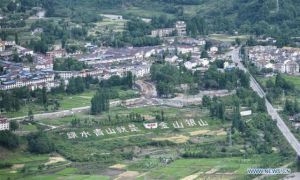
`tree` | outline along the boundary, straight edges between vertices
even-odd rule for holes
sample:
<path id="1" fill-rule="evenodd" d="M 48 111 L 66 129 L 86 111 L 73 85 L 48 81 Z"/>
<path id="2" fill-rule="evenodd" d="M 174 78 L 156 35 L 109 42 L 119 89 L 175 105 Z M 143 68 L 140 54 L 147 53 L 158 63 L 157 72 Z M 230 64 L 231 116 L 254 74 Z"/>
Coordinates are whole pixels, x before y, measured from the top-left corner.
<path id="1" fill-rule="evenodd" d="M 126 80 L 127 84 L 130 89 L 133 87 L 133 76 L 131 71 L 127 72 Z"/>
<path id="2" fill-rule="evenodd" d="M 28 141 L 28 147 L 30 152 L 34 153 L 43 154 L 53 152 L 55 149 L 54 144 L 48 136 L 47 133 L 42 132 L 38 132 L 36 133 L 35 133 L 28 135 L 27 139 Z"/>
<path id="3" fill-rule="evenodd" d="M 0 131 L 0 145 L 9 149 L 14 149 L 18 147 L 20 143 L 19 142 L 19 137 L 10 131 L 6 130 L 4 131 Z"/>
<path id="4" fill-rule="evenodd" d="M 44 106 L 45 110 L 49 109 L 48 108 L 48 99 L 46 87 L 43 87 L 42 91 L 42 95 L 41 99 L 42 103 Z"/>
<path id="5" fill-rule="evenodd" d="M 257 43 L 255 39 L 251 36 L 247 41 L 246 44 L 249 46 L 255 46 Z"/>
<path id="6" fill-rule="evenodd" d="M 296 161 L 297 165 L 297 170 L 300 171 L 300 157 L 297 157 L 297 163 Z"/>
<path id="7" fill-rule="evenodd" d="M 205 50 L 201 52 L 201 58 L 209 58 L 207 51 L 206 52 Z"/>
<path id="8" fill-rule="evenodd" d="M 241 119 L 240 111 L 239 106 L 236 106 L 234 109 L 232 121 L 232 127 L 238 130 L 238 131 L 243 133 L 245 130 L 245 125 L 243 121 Z"/>
<path id="9" fill-rule="evenodd" d="M 29 121 L 33 121 L 34 119 L 34 115 L 32 109 L 29 109 L 28 113 L 28 117 Z"/>
<path id="10" fill-rule="evenodd" d="M 236 38 L 235 41 L 235 42 L 239 47 L 241 44 L 241 39 L 240 38 Z"/>
<path id="11" fill-rule="evenodd" d="M 17 8 L 17 6 L 15 2 L 14 1 L 10 1 L 7 6 L 7 9 L 10 11 L 14 12 Z"/>
<path id="12" fill-rule="evenodd" d="M 13 131 L 17 130 L 19 127 L 19 123 L 17 121 L 13 120 L 11 121 L 10 122 L 10 130 Z"/>
<path id="13" fill-rule="evenodd" d="M 162 109 L 161 112 L 161 121 L 165 121 L 164 111 Z"/>
<path id="14" fill-rule="evenodd" d="M 205 107 L 209 107 L 211 104 L 211 98 L 209 96 L 205 95 L 204 95 L 202 99 L 202 105 Z"/>
<path id="15" fill-rule="evenodd" d="M 96 93 L 91 100 L 91 114 L 95 115 L 100 114 L 105 111 L 108 111 L 109 109 L 109 95 L 106 89 L 102 89 L 96 92 Z"/>
<path id="16" fill-rule="evenodd" d="M 70 94 L 82 93 L 83 92 L 85 88 L 85 84 L 84 79 L 80 77 L 75 77 L 77 78 L 71 78 L 69 81 L 69 83 L 67 87 L 66 92 Z"/>
<path id="17" fill-rule="evenodd" d="M 266 106 L 265 102 L 265 98 L 262 98 L 258 97 L 257 100 L 257 111 L 260 112 L 266 112 L 267 109 Z"/>
<path id="18" fill-rule="evenodd" d="M 19 42 L 18 33 L 15 33 L 15 42 L 18 46 Z"/>
<path id="19" fill-rule="evenodd" d="M 210 49 L 212 46 L 213 45 L 212 42 L 208 41 L 207 41 L 205 45 L 205 49 L 206 51 Z"/>

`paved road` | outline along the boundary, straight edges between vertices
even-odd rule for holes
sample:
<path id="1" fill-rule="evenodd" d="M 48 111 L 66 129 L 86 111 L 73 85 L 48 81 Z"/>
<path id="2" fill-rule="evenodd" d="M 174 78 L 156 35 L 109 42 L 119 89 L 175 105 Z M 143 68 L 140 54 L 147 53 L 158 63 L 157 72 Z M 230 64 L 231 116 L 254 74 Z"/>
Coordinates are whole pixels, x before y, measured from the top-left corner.
<path id="1" fill-rule="evenodd" d="M 267 110 L 269 114 L 272 118 L 274 120 L 277 122 L 277 126 L 289 143 L 295 151 L 297 154 L 299 158 L 300 156 L 300 144 L 299 142 L 292 133 L 285 123 L 271 104 L 266 98 L 266 104 Z M 249 72 L 250 76 L 250 85 L 253 90 L 257 92 L 260 97 L 265 97 L 266 94 L 259 84 L 257 82 Z M 239 56 L 239 48 L 238 48 L 228 53 L 232 56 L 232 60 L 236 63 L 237 63 L 238 67 L 246 72 L 248 72 L 247 70 L 241 62 L 241 60 Z"/>

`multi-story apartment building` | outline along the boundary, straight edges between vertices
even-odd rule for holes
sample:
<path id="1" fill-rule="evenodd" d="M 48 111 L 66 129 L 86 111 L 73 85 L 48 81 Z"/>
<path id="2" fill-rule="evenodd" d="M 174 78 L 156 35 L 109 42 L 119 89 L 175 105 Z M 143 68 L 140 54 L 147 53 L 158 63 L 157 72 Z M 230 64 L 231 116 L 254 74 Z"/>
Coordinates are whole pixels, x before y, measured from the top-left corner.
<path id="1" fill-rule="evenodd" d="M 8 119 L 0 116 L 0 131 L 9 130 L 9 126 L 10 128 L 9 124 L 10 126 L 9 121 L 7 120 Z"/>

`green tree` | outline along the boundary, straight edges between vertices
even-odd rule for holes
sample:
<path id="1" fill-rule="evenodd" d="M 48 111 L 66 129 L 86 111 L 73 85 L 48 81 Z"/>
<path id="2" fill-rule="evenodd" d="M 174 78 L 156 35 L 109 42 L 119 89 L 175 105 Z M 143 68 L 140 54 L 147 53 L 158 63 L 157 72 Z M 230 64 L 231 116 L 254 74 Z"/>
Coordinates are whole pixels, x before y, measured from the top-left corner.
<path id="1" fill-rule="evenodd" d="M 18 46 L 19 42 L 18 33 L 15 33 L 15 42 Z"/>
<path id="2" fill-rule="evenodd" d="M 29 151 L 33 153 L 43 154 L 53 152 L 55 149 L 54 142 L 48 137 L 47 133 L 41 132 L 36 132 L 38 133 L 34 133 L 27 136 L 28 144 Z"/>
<path id="3" fill-rule="evenodd" d="M 96 92 L 96 93 L 91 100 L 91 114 L 95 115 L 100 114 L 105 111 L 108 111 L 109 109 L 109 95 L 107 90 L 104 90 L 102 89 Z"/>
<path id="4" fill-rule="evenodd" d="M 0 131 L 0 145 L 9 149 L 14 149 L 18 147 L 19 147 L 20 141 L 19 142 L 19 137 L 10 131 L 6 130 L 4 131 Z"/>
<path id="5" fill-rule="evenodd" d="M 131 89 L 133 86 L 134 81 L 133 80 L 133 75 L 131 71 L 129 71 L 128 73 L 127 71 L 126 81 L 129 88 Z"/>
<path id="6" fill-rule="evenodd" d="M 205 107 L 209 107 L 211 104 L 211 98 L 209 96 L 205 95 L 204 95 L 202 99 L 202 105 Z"/>
<path id="7" fill-rule="evenodd" d="M 262 98 L 258 97 L 257 100 L 257 111 L 260 112 L 266 112 L 267 109 L 266 106 L 265 102 L 265 98 Z"/>
<path id="8" fill-rule="evenodd" d="M 32 109 L 29 109 L 28 113 L 28 117 L 29 121 L 33 121 L 34 119 L 34 115 Z"/>
<path id="9" fill-rule="evenodd" d="M 201 58 L 209 58 L 207 51 L 206 52 L 205 50 L 201 52 Z"/>
<path id="10" fill-rule="evenodd" d="M 13 120 L 11 121 L 10 122 L 10 130 L 12 131 L 16 131 L 19 127 L 19 123 L 17 121 Z"/>

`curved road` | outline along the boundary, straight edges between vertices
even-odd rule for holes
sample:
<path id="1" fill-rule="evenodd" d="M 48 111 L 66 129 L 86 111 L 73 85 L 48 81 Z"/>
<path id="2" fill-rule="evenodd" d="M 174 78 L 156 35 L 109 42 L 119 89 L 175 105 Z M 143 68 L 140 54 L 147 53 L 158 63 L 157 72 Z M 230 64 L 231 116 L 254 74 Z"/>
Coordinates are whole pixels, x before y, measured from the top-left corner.
<path id="1" fill-rule="evenodd" d="M 277 126 L 287 140 L 289 144 L 290 144 L 297 154 L 300 159 L 300 144 L 288 127 L 279 115 L 275 109 L 267 99 L 266 100 L 266 105 L 268 113 L 271 116 L 273 120 L 277 122 Z M 234 62 L 237 64 L 238 68 L 243 70 L 246 72 L 248 72 L 247 70 L 241 62 L 241 60 L 239 56 L 239 52 L 240 48 L 238 48 L 234 50 L 227 54 L 232 56 L 233 63 Z M 250 85 L 253 90 L 257 92 L 260 97 L 265 97 L 266 94 L 259 84 L 257 82 L 249 72 L 250 77 Z"/>

